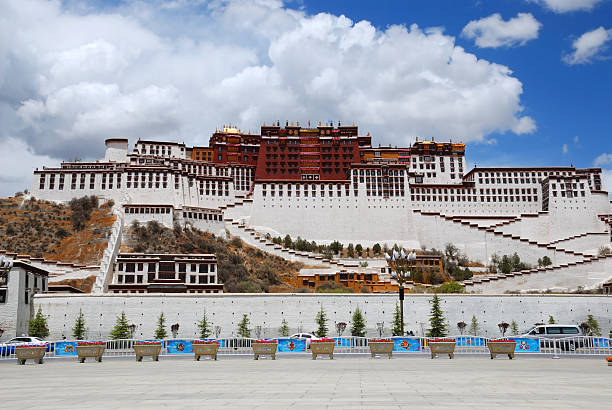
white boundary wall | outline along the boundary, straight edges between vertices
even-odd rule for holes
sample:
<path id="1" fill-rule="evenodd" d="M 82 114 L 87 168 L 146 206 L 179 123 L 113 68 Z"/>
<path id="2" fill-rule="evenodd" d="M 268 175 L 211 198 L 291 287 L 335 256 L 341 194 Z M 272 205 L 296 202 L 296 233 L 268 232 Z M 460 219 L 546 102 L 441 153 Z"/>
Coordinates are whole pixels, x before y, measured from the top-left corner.
<path id="1" fill-rule="evenodd" d="M 334 294 L 280 294 L 156 295 L 38 295 L 34 298 L 35 310 L 40 306 L 48 319 L 51 334 L 49 340 L 61 340 L 63 336 L 71 338 L 71 331 L 80 308 L 85 316 L 88 339 L 107 338 L 119 314 L 124 310 L 129 322 L 137 325 L 134 338 L 152 338 L 159 313 L 164 312 L 168 329 L 175 323 L 180 324 L 179 337 L 197 337 L 197 324 L 205 309 L 212 324 L 221 326 L 221 338 L 234 335 L 239 321 L 245 313 L 249 315 L 250 327 L 262 326 L 262 337 L 275 337 L 283 318 L 287 320 L 292 333 L 299 331 L 310 332 L 317 328 L 313 319 L 322 304 L 329 318 L 328 326 L 330 335 L 335 335 L 334 322 L 350 322 L 354 310 L 358 305 L 367 319 L 367 337 L 378 336 L 375 323 L 384 322 L 385 334 L 390 336 L 391 323 L 398 295 Z M 538 322 L 546 322 L 550 314 L 560 323 L 578 324 L 586 320 L 587 314 L 593 314 L 605 335 L 612 327 L 612 296 L 572 295 L 441 295 L 442 305 L 451 335 L 458 333 L 456 322 L 463 321 L 469 324 L 473 314 L 478 319 L 481 329 L 480 335 L 490 337 L 499 336 L 497 323 L 516 321 L 522 330 Z M 412 330 L 418 335 L 427 330 L 431 295 L 407 295 L 405 302 L 405 330 Z"/>

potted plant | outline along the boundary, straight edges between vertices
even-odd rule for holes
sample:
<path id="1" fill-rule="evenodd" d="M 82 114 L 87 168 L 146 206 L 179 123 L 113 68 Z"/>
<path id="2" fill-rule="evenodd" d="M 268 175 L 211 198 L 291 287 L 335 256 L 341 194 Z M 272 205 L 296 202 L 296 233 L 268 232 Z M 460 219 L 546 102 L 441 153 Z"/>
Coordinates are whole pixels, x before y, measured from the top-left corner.
<path id="1" fill-rule="evenodd" d="M 450 359 L 454 359 L 454 352 L 456 344 L 456 340 L 448 338 L 442 338 L 438 339 L 429 339 L 428 342 L 431 354 L 431 358 L 434 359 L 437 354 L 448 354 Z"/>
<path id="2" fill-rule="evenodd" d="M 28 359 L 34 359 L 35 363 L 42 364 L 47 349 L 47 345 L 46 344 L 42 345 L 23 345 L 15 347 L 15 353 L 19 364 L 24 365 Z"/>
<path id="3" fill-rule="evenodd" d="M 329 358 L 333 360 L 333 354 L 335 345 L 335 341 L 332 339 L 321 338 L 323 339 L 313 340 L 311 341 L 310 346 L 311 351 L 313 360 L 316 360 L 317 355 L 329 355 Z"/>
<path id="4" fill-rule="evenodd" d="M 495 358 L 497 354 L 508 354 L 509 359 L 513 359 L 516 346 L 516 341 L 512 339 L 493 339 L 486 342 L 490 352 L 491 360 Z"/>
<path id="5" fill-rule="evenodd" d="M 254 359 L 258 360 L 260 355 L 270 355 L 274 361 L 275 360 L 275 356 L 277 349 L 279 343 L 275 340 L 254 340 L 251 345 L 254 355 Z"/>
<path id="6" fill-rule="evenodd" d="M 136 360 L 140 362 L 144 356 L 151 356 L 154 361 L 158 361 L 160 352 L 161 352 L 162 342 L 160 341 L 136 341 L 133 346 L 136 356 Z"/>
<path id="7" fill-rule="evenodd" d="M 193 350 L 195 356 L 195 360 L 199 361 L 201 356 L 208 356 L 212 359 L 217 360 L 217 354 L 219 346 L 219 342 L 217 341 L 196 340 L 192 342 Z"/>
<path id="8" fill-rule="evenodd" d="M 83 341 L 81 342 L 77 342 L 76 351 L 77 349 L 78 360 L 80 363 L 84 363 L 87 357 L 91 357 L 95 358 L 99 362 L 101 362 L 103 353 L 105 352 L 106 343 L 102 341 L 96 341 L 92 342 L 88 341 Z"/>
<path id="9" fill-rule="evenodd" d="M 374 358 L 376 354 L 382 355 L 387 354 L 390 360 L 391 359 L 394 346 L 393 340 L 389 339 L 371 339 L 368 343 L 370 350 L 372 358 Z"/>

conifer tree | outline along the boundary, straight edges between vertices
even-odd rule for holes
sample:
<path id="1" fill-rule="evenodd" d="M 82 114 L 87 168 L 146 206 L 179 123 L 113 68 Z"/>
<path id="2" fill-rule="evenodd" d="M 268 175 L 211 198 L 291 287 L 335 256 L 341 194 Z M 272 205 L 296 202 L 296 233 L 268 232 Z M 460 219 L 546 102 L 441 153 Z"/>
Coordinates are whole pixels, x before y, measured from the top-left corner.
<path id="1" fill-rule="evenodd" d="M 365 331 L 366 323 L 365 319 L 358 306 L 354 312 L 352 318 L 351 335 L 359 337 L 365 337 L 366 333 Z"/>
<path id="2" fill-rule="evenodd" d="M 289 329 L 287 321 L 284 319 L 282 319 L 281 325 L 279 329 L 279 334 L 282 336 L 286 337 L 290 335 L 290 329 Z"/>
<path id="3" fill-rule="evenodd" d="M 46 318 L 42 313 L 40 306 L 33 320 L 29 321 L 29 335 L 33 337 L 38 337 L 43 339 L 49 336 L 49 331 L 47 322 Z"/>
<path id="4" fill-rule="evenodd" d="M 212 330 L 211 325 L 209 322 L 205 311 L 204 310 L 202 318 L 198 323 L 198 328 L 200 332 L 200 333 L 199 337 L 203 339 L 207 338 L 212 334 Z"/>
<path id="5" fill-rule="evenodd" d="M 393 336 L 403 336 L 402 333 L 402 324 L 401 311 L 399 306 L 400 305 L 396 303 L 395 309 L 392 322 L 392 332 Z"/>
<path id="6" fill-rule="evenodd" d="M 513 335 L 517 335 L 519 334 L 519 330 L 517 322 L 513 320 L 511 323 L 510 330 L 511 328 L 511 334 Z"/>
<path id="7" fill-rule="evenodd" d="M 587 326 L 588 324 L 590 334 L 594 336 L 601 336 L 601 331 L 598 322 L 591 313 L 587 317 Z"/>
<path id="8" fill-rule="evenodd" d="M 317 332 L 316 330 L 315 334 L 317 337 L 322 338 L 326 337 L 328 332 L 328 329 L 326 324 L 328 320 L 325 312 L 322 305 L 320 310 L 317 314 L 315 318 L 315 322 L 317 323 L 318 327 Z"/>
<path id="9" fill-rule="evenodd" d="M 157 339 L 165 339 L 167 336 L 167 332 L 165 328 L 165 321 L 166 321 L 163 311 L 158 318 L 158 325 L 156 331 L 155 329 L 154 338 Z"/>
<path id="10" fill-rule="evenodd" d="M 440 300 L 436 292 L 430 302 L 432 306 L 429 319 L 431 327 L 427 332 L 427 337 L 444 337 L 446 334 L 446 326 L 444 318 L 443 313 L 440 307 Z"/>
<path id="11" fill-rule="evenodd" d="M 129 326 L 127 319 L 123 311 L 120 316 L 117 317 L 115 326 L 114 327 L 110 334 L 111 339 L 115 340 L 122 339 L 129 339 L 131 335 L 130 333 Z"/>
<path id="12" fill-rule="evenodd" d="M 554 324 L 556 323 L 554 317 L 551 315 L 549 315 L 548 324 Z"/>
<path id="13" fill-rule="evenodd" d="M 479 329 L 479 324 L 475 316 L 476 315 L 473 315 L 470 326 L 469 330 L 469 334 L 476 336 L 478 335 Z"/>
<path id="14" fill-rule="evenodd" d="M 80 340 L 85 340 L 86 330 L 84 316 L 81 309 L 80 308 L 79 314 L 76 319 L 75 324 L 72 330 L 72 335 L 75 339 Z"/>
<path id="15" fill-rule="evenodd" d="M 247 338 L 251 337 L 251 330 L 249 327 L 250 321 L 247 315 L 248 314 L 243 314 L 243 318 L 242 319 L 239 323 L 237 332 L 239 337 Z"/>

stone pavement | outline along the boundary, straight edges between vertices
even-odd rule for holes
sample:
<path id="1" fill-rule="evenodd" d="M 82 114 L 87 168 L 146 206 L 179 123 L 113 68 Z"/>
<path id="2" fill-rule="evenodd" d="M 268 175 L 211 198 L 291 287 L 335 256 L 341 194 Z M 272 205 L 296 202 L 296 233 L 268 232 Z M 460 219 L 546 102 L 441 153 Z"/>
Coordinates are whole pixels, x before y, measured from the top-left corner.
<path id="1" fill-rule="evenodd" d="M 305 356 L 279 356 L 276 361 L 261 359 L 255 362 L 251 356 L 221 356 L 217 362 L 208 360 L 196 362 L 192 358 L 161 357 L 158 363 L 146 358 L 139 364 L 132 358 L 106 358 L 102 363 L 90 362 L 80 364 L 74 359 L 49 359 L 42 365 L 17 366 L 16 361 L 0 361 L 0 409 L 131 408 L 223 408 L 274 409 L 279 408 L 332 409 L 468 408 L 473 409 L 512 408 L 555 409 L 612 408 L 612 371 L 603 358 L 566 358 L 554 360 L 549 357 L 519 357 L 514 360 L 502 359 L 490 360 L 487 355 L 471 356 L 459 355 L 453 360 L 441 357 L 434 360 L 420 356 L 399 356 L 392 359 L 378 358 L 374 360 L 362 355 L 338 355 L 333 361 L 326 359 L 312 360 Z"/>

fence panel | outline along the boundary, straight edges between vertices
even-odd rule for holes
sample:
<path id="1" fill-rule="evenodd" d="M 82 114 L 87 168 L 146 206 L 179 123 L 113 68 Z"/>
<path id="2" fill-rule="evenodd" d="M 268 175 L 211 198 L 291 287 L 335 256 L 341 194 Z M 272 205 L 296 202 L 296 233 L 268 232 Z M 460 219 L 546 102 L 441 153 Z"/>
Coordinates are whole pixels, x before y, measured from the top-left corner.
<path id="1" fill-rule="evenodd" d="M 554 357 L 578 355 L 591 355 L 608 356 L 612 355 L 612 339 L 595 336 L 578 336 L 557 339 L 545 338 L 510 337 L 504 339 L 514 339 L 517 343 L 515 353 L 520 354 L 537 354 L 550 355 Z M 461 335 L 447 338 L 456 339 L 455 354 L 489 354 L 487 344 L 491 339 L 482 337 Z M 409 354 L 422 353 L 429 353 L 428 343 L 431 338 L 419 337 L 392 337 L 394 344 L 394 353 Z M 223 338 L 206 340 L 217 340 L 219 344 L 219 355 L 247 355 L 252 354 L 251 344 L 254 339 L 244 338 Z M 369 353 L 368 339 L 363 337 L 340 337 L 335 339 L 335 353 L 342 354 Z M 133 348 L 136 339 L 106 341 L 105 357 L 135 356 Z M 171 339 L 162 341 L 162 355 L 193 354 L 192 345 L 193 339 Z M 47 342 L 47 358 L 76 356 L 76 348 L 78 341 L 63 341 Z M 277 340 L 279 344 L 279 353 L 287 352 L 309 354 L 309 343 L 304 339 L 295 339 L 279 338 L 270 340 Z M 15 346 L 0 345 L 0 360 L 16 360 Z"/>

